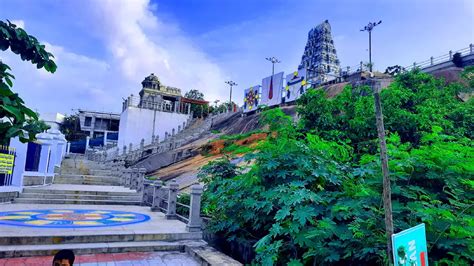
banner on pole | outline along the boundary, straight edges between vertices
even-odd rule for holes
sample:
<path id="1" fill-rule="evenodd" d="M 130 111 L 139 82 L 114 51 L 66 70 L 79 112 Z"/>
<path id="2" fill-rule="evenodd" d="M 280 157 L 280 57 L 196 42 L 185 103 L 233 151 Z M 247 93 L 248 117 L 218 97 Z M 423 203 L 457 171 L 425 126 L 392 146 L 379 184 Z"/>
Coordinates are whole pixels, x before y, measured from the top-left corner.
<path id="1" fill-rule="evenodd" d="M 307 88 L 306 73 L 306 69 L 303 68 L 290 74 L 286 76 L 286 84 L 285 88 L 284 93 L 285 102 L 291 102 L 297 100 L 301 95 L 305 93 Z"/>
<path id="2" fill-rule="evenodd" d="M 260 85 L 256 85 L 245 90 L 244 95 L 244 112 L 249 112 L 257 109 L 259 104 L 260 97 L 259 93 Z"/>
<path id="3" fill-rule="evenodd" d="M 267 77 L 262 80 L 262 91 L 260 103 L 262 105 L 271 106 L 280 104 L 282 99 L 282 95 L 283 77 L 284 73 L 283 72 L 279 72 L 279 73 L 272 75 L 274 76 Z"/>
<path id="4" fill-rule="evenodd" d="M 414 265 L 423 266 L 428 266 L 428 258 L 427 249 L 425 228 L 425 224 L 421 224 L 403 231 L 392 235 L 392 247 L 394 262 L 394 266 L 410 266 Z"/>

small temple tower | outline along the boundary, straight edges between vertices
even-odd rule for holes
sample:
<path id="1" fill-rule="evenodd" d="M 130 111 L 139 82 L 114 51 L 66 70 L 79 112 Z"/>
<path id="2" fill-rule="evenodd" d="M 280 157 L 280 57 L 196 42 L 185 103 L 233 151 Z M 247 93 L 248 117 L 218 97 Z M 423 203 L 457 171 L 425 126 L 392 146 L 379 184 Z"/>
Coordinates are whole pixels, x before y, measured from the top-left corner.
<path id="1" fill-rule="evenodd" d="M 304 68 L 308 69 L 308 79 L 314 80 L 318 83 L 322 83 L 332 79 L 340 74 L 340 63 L 337 57 L 336 51 L 331 33 L 331 27 L 327 19 L 325 21 L 309 31 L 308 36 L 308 40 L 304 51 L 299 69 Z"/>
<path id="2" fill-rule="evenodd" d="M 139 93 L 140 99 L 139 107 L 146 108 L 151 108 L 156 109 L 158 108 L 162 110 L 174 112 L 178 111 L 181 95 L 181 90 L 177 88 L 161 85 L 159 78 L 152 73 L 142 81 L 142 88 Z M 160 106 L 163 105 L 163 107 Z"/>

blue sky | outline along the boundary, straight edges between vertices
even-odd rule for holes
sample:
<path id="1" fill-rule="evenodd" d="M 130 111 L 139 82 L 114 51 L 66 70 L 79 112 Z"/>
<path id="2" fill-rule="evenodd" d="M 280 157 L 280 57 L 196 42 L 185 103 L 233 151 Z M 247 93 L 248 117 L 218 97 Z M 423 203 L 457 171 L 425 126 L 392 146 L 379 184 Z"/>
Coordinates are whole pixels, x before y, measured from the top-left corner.
<path id="1" fill-rule="evenodd" d="M 367 62 L 367 34 L 358 30 L 371 21 L 384 21 L 373 33 L 373 59 L 376 69 L 383 71 L 387 66 L 399 64 L 404 66 L 465 47 L 474 42 L 474 1 L 470 0 L 331 0 L 200 0 L 72 0 L 68 1 L 50 0 L 0 0 L 0 20 L 8 19 L 16 21 L 29 32 L 47 45 L 57 59 L 58 71 L 52 76 L 23 62 L 10 52 L 0 52 L 0 58 L 11 66 L 17 78 L 14 88 L 25 99 L 27 104 L 42 113 L 51 112 L 71 113 L 71 109 L 82 108 L 95 110 L 120 112 L 122 98 L 132 94 L 137 95 L 143 78 L 152 72 L 159 76 L 163 84 L 181 88 L 184 92 L 190 89 L 198 89 L 204 92 L 207 100 L 227 100 L 228 90 L 224 81 L 231 78 L 239 84 L 232 95 L 241 104 L 244 89 L 260 83 L 262 78 L 270 74 L 272 66 L 263 58 L 276 55 L 282 62 L 275 69 L 287 72 L 295 71 L 301 59 L 309 30 L 327 18 L 331 24 L 336 48 L 342 66 L 353 66 L 362 60 Z"/>

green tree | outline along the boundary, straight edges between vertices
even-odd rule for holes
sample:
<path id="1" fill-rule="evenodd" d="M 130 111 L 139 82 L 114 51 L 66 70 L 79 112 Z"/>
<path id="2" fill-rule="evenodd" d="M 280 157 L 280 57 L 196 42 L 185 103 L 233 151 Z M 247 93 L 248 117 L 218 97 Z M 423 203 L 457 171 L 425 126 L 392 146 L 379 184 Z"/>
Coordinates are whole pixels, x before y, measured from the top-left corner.
<path id="1" fill-rule="evenodd" d="M 203 105 L 197 104 L 191 104 L 191 110 L 193 113 L 193 117 L 196 118 L 200 118 L 207 117 L 209 113 L 209 108 L 208 104 Z M 194 89 L 191 90 L 185 93 L 185 97 L 191 99 L 200 100 L 204 100 L 204 94 L 198 90 Z"/>
<path id="2" fill-rule="evenodd" d="M 204 94 L 198 90 L 197 89 L 193 89 L 185 93 L 185 97 L 191 99 L 200 100 L 204 100 Z"/>
<path id="3" fill-rule="evenodd" d="M 80 122 L 78 114 L 74 114 L 65 117 L 63 123 L 61 123 L 60 127 L 60 131 L 64 134 L 66 139 L 69 141 L 73 141 L 86 138 L 87 134 L 80 130 Z"/>
<path id="4" fill-rule="evenodd" d="M 46 129 L 44 125 L 38 122 L 38 114 L 33 111 L 24 105 L 24 101 L 17 94 L 12 91 L 14 76 L 8 71 L 12 69 L 0 60 L 0 142 L 5 145 L 9 143 L 10 138 L 18 136 L 21 142 L 27 142 L 35 139 L 35 135 Z M 37 66 L 38 69 L 43 68 L 50 73 L 54 73 L 57 67 L 52 59 L 53 55 L 45 50 L 45 46 L 39 43 L 35 37 L 28 35 L 25 31 L 9 21 L 6 22 L 0 21 L 0 50 L 4 51 L 9 48 L 13 53 L 17 54 L 25 61 L 29 61 Z"/>
<path id="5" fill-rule="evenodd" d="M 474 101 L 464 102 L 457 97 L 459 93 L 470 89 L 456 83 L 446 85 L 444 80 L 435 78 L 428 74 L 416 70 L 411 72 L 399 74 L 391 85 L 381 93 L 385 127 L 390 132 L 397 133 L 401 138 L 402 142 L 408 142 L 415 146 L 419 145 L 421 137 L 424 133 L 430 132 L 433 125 L 443 128 L 444 133 L 455 136 L 472 138 L 472 129 L 474 122 L 472 112 Z M 358 154 L 362 154 L 366 152 L 373 153 L 377 150 L 376 135 L 372 90 L 366 86 L 354 88 L 347 86 L 342 93 L 332 99 L 328 99 L 323 90 L 310 90 L 298 100 L 298 112 L 301 118 L 300 125 L 303 131 L 315 133 L 328 140 L 333 140 L 350 143 Z"/>

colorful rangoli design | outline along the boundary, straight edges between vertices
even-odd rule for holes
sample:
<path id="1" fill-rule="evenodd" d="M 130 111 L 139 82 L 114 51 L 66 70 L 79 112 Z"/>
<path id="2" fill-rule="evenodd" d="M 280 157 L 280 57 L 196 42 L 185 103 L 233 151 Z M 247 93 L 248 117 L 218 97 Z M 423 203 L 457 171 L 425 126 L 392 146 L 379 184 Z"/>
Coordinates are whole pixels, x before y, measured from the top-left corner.
<path id="1" fill-rule="evenodd" d="M 144 222 L 150 219 L 150 217 L 146 215 L 138 213 L 130 212 L 107 210 L 72 209 L 59 209 L 57 210 L 30 210 L 16 211 L 0 212 L 0 225 L 25 226 L 31 227 L 56 228 L 73 228 L 118 226 Z"/>

